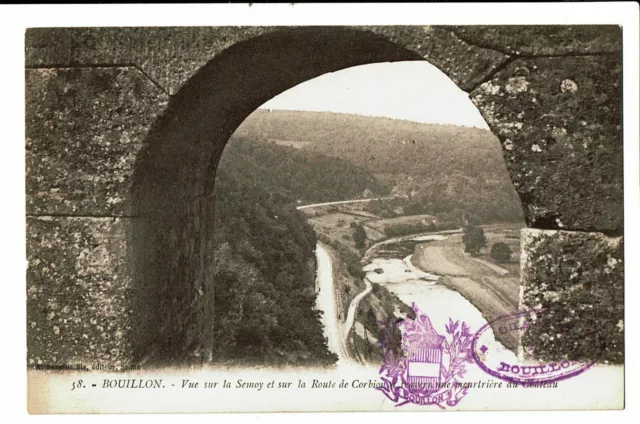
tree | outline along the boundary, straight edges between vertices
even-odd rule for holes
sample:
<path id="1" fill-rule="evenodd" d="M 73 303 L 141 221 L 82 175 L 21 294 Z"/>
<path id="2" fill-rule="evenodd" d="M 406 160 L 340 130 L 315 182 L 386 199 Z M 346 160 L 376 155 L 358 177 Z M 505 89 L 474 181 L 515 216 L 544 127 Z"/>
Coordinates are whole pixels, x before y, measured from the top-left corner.
<path id="1" fill-rule="evenodd" d="M 467 219 L 469 224 L 475 226 L 481 225 L 482 223 L 482 221 L 480 217 L 474 214 L 469 214 Z"/>
<path id="2" fill-rule="evenodd" d="M 464 230 L 463 236 L 462 238 L 465 245 L 465 252 L 469 253 L 473 256 L 477 255 L 482 247 L 486 247 L 486 240 L 483 229 L 472 225 L 468 225 Z"/>
<path id="3" fill-rule="evenodd" d="M 495 262 L 500 262 L 500 263 L 509 261 L 511 258 L 511 250 L 508 245 L 502 242 L 498 242 L 493 244 L 490 253 Z"/>
<path id="4" fill-rule="evenodd" d="M 353 222 L 351 225 L 354 231 L 353 236 L 355 244 L 356 249 L 361 249 L 365 247 L 365 244 L 367 236 L 366 231 L 365 231 L 363 226 L 360 224 Z"/>

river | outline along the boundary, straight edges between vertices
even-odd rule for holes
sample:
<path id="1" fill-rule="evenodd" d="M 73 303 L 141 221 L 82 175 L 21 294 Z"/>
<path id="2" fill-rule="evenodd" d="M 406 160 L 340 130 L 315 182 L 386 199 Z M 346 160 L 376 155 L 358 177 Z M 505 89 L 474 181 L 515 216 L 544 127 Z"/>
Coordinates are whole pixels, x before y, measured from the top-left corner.
<path id="1" fill-rule="evenodd" d="M 395 241 L 381 243 L 372 247 L 365 256 L 369 263 L 362 269 L 367 272 L 367 277 L 371 282 L 378 283 L 394 294 L 407 305 L 415 304 L 421 312 L 428 315 L 435 329 L 441 334 L 449 320 L 466 322 L 473 333 L 487 323 L 478 309 L 459 293 L 438 283 L 439 276 L 424 272 L 413 265 L 410 260 L 416 245 L 446 238 L 444 234 L 436 235 L 418 236 Z M 515 359 L 515 354 L 507 350 L 496 340 L 490 328 L 486 340 L 495 346 L 490 346 L 506 355 L 505 359 Z"/>
<path id="2" fill-rule="evenodd" d="M 367 252 L 368 263 L 365 267 L 369 279 L 384 286 L 408 305 L 415 303 L 420 310 L 428 315 L 436 331 L 446 336 L 445 327 L 449 319 L 466 322 L 473 333 L 486 323 L 480 312 L 459 293 L 446 287 L 438 282 L 439 276 L 423 272 L 412 265 L 408 260 L 417 244 L 437 240 L 432 235 L 427 237 L 405 238 L 399 241 L 393 240 L 376 245 Z M 473 410 L 496 409 L 547 409 L 561 404 L 563 409 L 589 409 L 603 400 L 617 399 L 624 388 L 624 367 L 599 365 L 573 379 L 563 380 L 559 389 L 509 388 L 493 390 L 469 390 L 461 409 Z M 318 285 L 320 289 L 317 307 L 325 312 L 322 319 L 330 350 L 338 355 L 336 379 L 347 376 L 365 381 L 377 379 L 380 366 L 376 364 L 358 364 L 347 352 L 344 327 L 336 315 L 336 310 L 332 272 L 332 259 L 328 250 L 319 245 L 316 251 L 318 258 Z M 350 391 L 348 396 L 340 395 L 334 398 L 329 397 L 333 409 L 342 401 L 346 402 L 344 408 L 352 408 L 360 402 L 380 408 L 395 408 L 395 404 L 391 403 L 374 390 Z M 490 328 L 482 338 L 482 343 L 487 345 L 488 349 L 497 354 L 494 365 L 502 361 L 513 364 L 520 363 L 514 353 L 504 348 L 494 337 L 493 332 Z M 467 364 L 463 382 L 485 382 L 500 383 L 497 379 L 473 364 Z M 408 405 L 409 410 L 417 410 L 424 406 Z M 315 394 L 314 403 L 319 399 Z"/>
<path id="3" fill-rule="evenodd" d="M 365 256 L 368 263 L 363 269 L 366 273 L 366 280 L 372 283 L 378 283 L 397 296 L 401 301 L 410 306 L 415 304 L 421 312 L 428 315 L 435 329 L 442 335 L 449 320 L 465 322 L 473 333 L 487 323 L 478 309 L 459 293 L 438 283 L 439 276 L 422 271 L 413 265 L 410 260 L 416 245 L 446 238 L 445 234 L 417 236 L 413 238 L 406 237 L 377 244 L 368 250 Z M 337 316 L 331 256 L 322 245 L 318 244 L 316 250 L 318 270 L 317 275 L 317 283 L 319 291 L 316 301 L 316 309 L 323 311 L 322 320 L 325 338 L 327 338 L 329 350 L 337 354 L 339 359 L 337 365 L 345 365 L 351 361 L 345 338 L 351 327 L 359 301 L 371 291 L 371 286 L 367 283 L 367 289 L 355 296 L 350 305 L 345 324 Z M 515 361 L 515 355 L 494 339 L 493 330 L 489 329 L 483 339 L 493 351 L 502 352 L 501 357 L 506 361 Z"/>

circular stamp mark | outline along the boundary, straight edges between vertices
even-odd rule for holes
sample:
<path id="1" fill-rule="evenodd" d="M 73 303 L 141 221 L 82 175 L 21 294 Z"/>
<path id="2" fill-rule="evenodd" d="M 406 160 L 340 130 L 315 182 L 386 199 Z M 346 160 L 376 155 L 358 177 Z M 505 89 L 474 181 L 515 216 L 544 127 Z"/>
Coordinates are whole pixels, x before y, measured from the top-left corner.
<path id="1" fill-rule="evenodd" d="M 491 342 L 493 336 L 489 330 L 504 334 L 508 332 L 521 332 L 534 325 L 537 315 L 544 314 L 544 310 L 531 310 L 503 316 L 481 327 L 474 335 L 471 342 L 471 350 L 472 356 L 477 365 L 486 373 L 501 380 L 516 384 L 529 385 L 538 385 L 551 383 L 577 376 L 593 366 L 597 361 L 583 362 L 565 360 L 544 363 L 527 361 L 531 363 L 523 363 L 522 358 L 518 361 L 513 361 L 513 354 L 508 355 L 508 351 L 500 349 L 501 345 Z M 535 350 L 534 346 L 525 348 L 527 353 L 531 353 Z"/>

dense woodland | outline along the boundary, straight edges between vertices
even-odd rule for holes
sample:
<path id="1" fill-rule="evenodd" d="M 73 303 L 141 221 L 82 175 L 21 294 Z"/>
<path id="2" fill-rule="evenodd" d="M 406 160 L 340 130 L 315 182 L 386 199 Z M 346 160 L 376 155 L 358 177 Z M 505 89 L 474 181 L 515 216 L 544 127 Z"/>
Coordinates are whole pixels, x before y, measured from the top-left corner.
<path id="1" fill-rule="evenodd" d="M 316 240 L 313 230 L 293 207 L 279 204 L 273 201 L 270 194 L 255 180 L 242 180 L 223 167 L 218 172 L 216 181 L 215 246 L 215 346 L 214 359 L 224 363 L 296 364 L 331 364 L 337 359 L 328 351 L 320 320 L 320 312 L 315 311 L 315 265 L 314 252 Z"/>
<path id="2" fill-rule="evenodd" d="M 236 134 L 256 140 L 296 140 L 302 152 L 316 152 L 346 160 L 369 172 L 396 194 L 407 196 L 402 202 L 403 214 L 419 214 L 426 213 L 438 216 L 442 222 L 450 220 L 446 215 L 456 208 L 477 215 L 485 223 L 523 220 L 520 200 L 508 176 L 498 140 L 491 132 L 482 129 L 447 125 L 425 124 L 408 121 L 326 112 L 311 112 L 274 110 L 270 111 L 258 109 L 241 125 Z M 395 216 L 394 207 L 382 211 L 385 216 Z"/>
<path id="3" fill-rule="evenodd" d="M 220 164 L 226 171 L 232 173 L 238 180 L 257 183 L 264 193 L 269 193 L 272 201 L 278 204 L 291 203 L 317 203 L 359 198 L 365 195 L 385 195 L 389 193 L 389 188 L 380 183 L 371 172 L 346 160 L 311 151 L 301 150 L 294 147 L 278 145 L 272 142 L 261 142 L 243 137 L 234 136 L 228 143 L 223 153 Z"/>

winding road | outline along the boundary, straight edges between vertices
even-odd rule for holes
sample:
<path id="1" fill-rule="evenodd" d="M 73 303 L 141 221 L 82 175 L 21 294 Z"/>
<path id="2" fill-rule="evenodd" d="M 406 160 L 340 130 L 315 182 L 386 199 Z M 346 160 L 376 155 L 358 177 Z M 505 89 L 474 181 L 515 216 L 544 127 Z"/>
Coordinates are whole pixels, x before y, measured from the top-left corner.
<path id="1" fill-rule="evenodd" d="M 328 348 L 332 352 L 338 355 L 338 365 L 344 364 L 350 357 L 346 345 L 346 339 L 339 321 L 336 306 L 337 304 L 334 291 L 333 266 L 329 253 L 319 242 L 316 246 L 317 268 L 317 284 L 319 288 L 319 292 L 316 299 L 316 309 L 323 311 L 321 319 L 324 330 L 324 335 L 327 339 Z"/>
<path id="2" fill-rule="evenodd" d="M 363 291 L 353 298 L 349 306 L 347 317 L 345 322 L 343 331 L 345 335 L 348 335 L 354 323 L 355 317 L 355 313 L 357 309 L 359 302 L 367 295 L 371 292 L 372 286 L 369 280 L 366 277 L 364 280 L 366 287 Z"/>
<path id="3" fill-rule="evenodd" d="M 399 196 L 391 196 L 389 197 L 372 198 L 362 199 L 350 200 L 321 203 L 305 205 L 297 206 L 296 209 L 298 210 L 302 210 L 310 208 L 326 206 L 337 205 L 357 203 L 369 202 L 375 200 L 387 200 L 395 198 Z"/>

